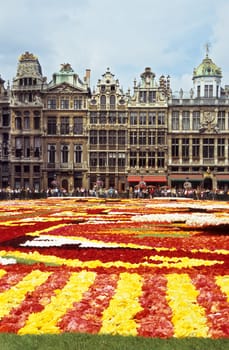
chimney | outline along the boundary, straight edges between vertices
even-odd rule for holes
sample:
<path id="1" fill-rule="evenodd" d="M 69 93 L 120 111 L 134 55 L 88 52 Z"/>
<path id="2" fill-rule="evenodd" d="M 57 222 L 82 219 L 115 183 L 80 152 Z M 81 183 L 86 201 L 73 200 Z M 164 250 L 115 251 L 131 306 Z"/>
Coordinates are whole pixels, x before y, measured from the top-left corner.
<path id="1" fill-rule="evenodd" d="M 90 85 L 90 76 L 91 70 L 90 69 L 86 69 L 86 70 L 85 78 L 84 79 L 87 84 Z"/>

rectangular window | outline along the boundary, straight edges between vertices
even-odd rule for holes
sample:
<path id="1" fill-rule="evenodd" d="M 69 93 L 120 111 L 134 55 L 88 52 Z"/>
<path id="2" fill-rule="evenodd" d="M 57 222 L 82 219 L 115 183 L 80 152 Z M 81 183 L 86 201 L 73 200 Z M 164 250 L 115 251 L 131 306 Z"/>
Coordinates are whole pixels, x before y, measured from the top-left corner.
<path id="1" fill-rule="evenodd" d="M 89 159 L 90 163 L 90 166 L 95 167 L 96 167 L 98 163 L 97 164 L 98 156 L 97 152 L 91 152 L 90 155 L 90 161 Z"/>
<path id="2" fill-rule="evenodd" d="M 109 130 L 109 136 L 108 141 L 109 145 L 116 145 L 116 131 L 114 130 Z"/>
<path id="3" fill-rule="evenodd" d="M 165 135 L 164 131 L 158 131 L 158 142 L 156 142 L 160 145 L 165 145 Z"/>
<path id="4" fill-rule="evenodd" d="M 133 112 L 131 112 L 130 115 L 130 125 L 137 125 L 137 113 Z"/>
<path id="5" fill-rule="evenodd" d="M 165 125 L 165 112 L 158 112 L 158 125 Z"/>
<path id="6" fill-rule="evenodd" d="M 108 157 L 108 163 L 110 167 L 115 167 L 116 165 L 116 153 L 114 152 L 109 152 Z"/>
<path id="7" fill-rule="evenodd" d="M 48 98 L 47 104 L 47 108 L 50 109 L 56 109 L 57 104 L 56 103 L 56 98 L 50 98 L 49 100 Z"/>
<path id="8" fill-rule="evenodd" d="M 209 98 L 213 97 L 213 85 L 205 85 L 204 88 L 204 96 L 205 98 Z"/>
<path id="9" fill-rule="evenodd" d="M 130 133 L 130 145 L 136 145 L 137 143 L 137 132 L 135 131 L 131 132 Z"/>
<path id="10" fill-rule="evenodd" d="M 125 165 L 125 161 L 126 157 L 125 159 L 125 153 L 121 152 L 119 152 L 118 155 L 118 166 L 120 167 L 124 167 Z"/>
<path id="11" fill-rule="evenodd" d="M 95 112 L 91 112 L 90 115 L 90 124 L 97 124 L 97 113 Z"/>
<path id="12" fill-rule="evenodd" d="M 183 140 L 182 138 L 182 158 L 185 159 L 189 159 L 189 140 L 188 138 L 184 138 Z"/>
<path id="13" fill-rule="evenodd" d="M 139 131 L 139 145 L 146 145 L 146 131 Z"/>
<path id="14" fill-rule="evenodd" d="M 179 122 L 179 111 L 173 111 L 172 114 L 172 130 L 179 130 L 180 127 Z"/>
<path id="15" fill-rule="evenodd" d="M 198 159 L 199 159 L 200 155 L 200 139 L 198 138 L 193 138 L 192 141 L 192 154 L 193 158 Z"/>
<path id="16" fill-rule="evenodd" d="M 27 116 L 25 117 L 24 118 L 24 129 L 29 130 L 30 128 L 30 118 L 31 117 Z"/>
<path id="17" fill-rule="evenodd" d="M 61 122 L 60 129 L 61 135 L 69 135 L 69 117 L 61 117 Z"/>
<path id="18" fill-rule="evenodd" d="M 151 167 L 155 167 L 155 152 L 150 152 L 152 151 L 148 152 L 148 166 Z"/>
<path id="19" fill-rule="evenodd" d="M 107 163 L 107 160 L 106 162 L 107 158 L 107 154 L 104 152 L 99 152 L 99 166 L 105 167 Z"/>
<path id="20" fill-rule="evenodd" d="M 203 158 L 206 160 L 213 160 L 214 158 L 214 139 L 212 138 L 205 138 L 207 139 L 203 139 Z"/>
<path id="21" fill-rule="evenodd" d="M 153 124 L 155 127 L 156 123 L 156 113 L 154 112 L 150 112 L 148 115 L 148 124 L 152 126 Z"/>
<path id="22" fill-rule="evenodd" d="M 109 114 L 108 121 L 109 119 L 109 124 L 116 124 L 116 113 L 114 112 L 110 112 Z"/>
<path id="23" fill-rule="evenodd" d="M 140 112 L 139 119 L 139 125 L 146 125 L 146 114 L 147 113 L 143 112 L 141 114 Z"/>
<path id="24" fill-rule="evenodd" d="M 29 156 L 30 158 L 30 139 L 29 137 L 25 137 L 24 140 L 24 157 L 28 158 Z"/>
<path id="25" fill-rule="evenodd" d="M 225 156 L 225 139 L 221 138 L 219 140 L 218 138 L 217 152 L 217 156 L 220 158 L 224 158 Z"/>
<path id="26" fill-rule="evenodd" d="M 98 143 L 98 135 L 97 130 L 90 130 L 90 144 L 95 145 L 99 144 Z"/>
<path id="27" fill-rule="evenodd" d="M 83 117 L 74 117 L 74 121 L 73 130 L 74 134 L 82 135 L 83 133 Z"/>
<path id="28" fill-rule="evenodd" d="M 151 145 L 152 146 L 156 144 L 156 132 L 154 131 L 148 131 L 148 145 Z"/>
<path id="29" fill-rule="evenodd" d="M 130 167 L 135 167 L 137 164 L 137 153 L 135 151 L 131 151 L 130 154 Z"/>
<path id="30" fill-rule="evenodd" d="M 64 99 L 66 98 L 62 99 L 61 100 L 61 107 L 62 111 L 64 109 L 69 109 L 69 99 Z"/>
<path id="31" fill-rule="evenodd" d="M 102 124 L 106 124 L 106 112 L 101 112 L 99 115 L 99 123 Z"/>
<path id="32" fill-rule="evenodd" d="M 21 157 L 22 155 L 22 141 L 21 137 L 16 137 L 15 140 L 15 156 L 17 157 Z"/>
<path id="33" fill-rule="evenodd" d="M 41 144 L 41 140 L 39 136 L 37 138 L 35 135 L 34 140 L 34 157 L 39 157 L 40 155 Z"/>
<path id="34" fill-rule="evenodd" d="M 146 152 L 141 152 L 140 150 L 139 155 L 139 166 L 141 167 L 145 167 L 146 165 Z"/>
<path id="35" fill-rule="evenodd" d="M 47 123 L 48 123 L 47 127 L 47 131 L 49 135 L 56 135 L 57 133 L 57 118 L 55 117 L 48 117 L 48 119 Z"/>
<path id="36" fill-rule="evenodd" d="M 106 130 L 99 130 L 99 144 L 102 145 L 106 145 L 107 141 L 107 134 Z"/>
<path id="37" fill-rule="evenodd" d="M 221 130 L 225 130 L 225 111 L 219 111 L 218 114 L 218 120 L 217 125 L 220 131 Z"/>
<path id="38" fill-rule="evenodd" d="M 121 145 L 125 145 L 126 143 L 126 131 L 124 130 L 118 130 L 118 144 Z"/>
<path id="39" fill-rule="evenodd" d="M 164 160 L 165 156 L 164 152 L 158 152 L 157 159 L 157 167 L 160 168 L 164 168 L 165 160 L 165 158 Z"/>
<path id="40" fill-rule="evenodd" d="M 177 138 L 172 138 L 172 157 L 177 158 L 179 157 L 179 139 Z"/>
<path id="41" fill-rule="evenodd" d="M 147 92 L 145 91 L 140 91 L 139 96 L 139 102 L 142 103 L 146 103 L 147 101 Z"/>
<path id="42" fill-rule="evenodd" d="M 39 130 L 40 128 L 40 117 L 36 117 L 38 116 L 34 117 L 34 128 L 35 130 Z"/>
<path id="43" fill-rule="evenodd" d="M 118 115 L 118 123 L 121 124 L 125 124 L 126 122 L 126 117 L 125 112 L 119 112 Z"/>
<path id="44" fill-rule="evenodd" d="M 195 130 L 199 130 L 200 128 L 200 112 L 198 111 L 193 111 L 192 118 L 192 129 Z"/>
<path id="45" fill-rule="evenodd" d="M 82 97 L 77 97 L 79 98 L 75 98 L 74 101 L 74 110 L 81 110 L 82 108 Z"/>
<path id="46" fill-rule="evenodd" d="M 149 103 L 154 103 L 156 100 L 156 91 L 149 91 Z"/>
<path id="47" fill-rule="evenodd" d="M 185 130 L 190 130 L 190 112 L 188 111 L 183 111 L 182 116 L 182 129 Z"/>

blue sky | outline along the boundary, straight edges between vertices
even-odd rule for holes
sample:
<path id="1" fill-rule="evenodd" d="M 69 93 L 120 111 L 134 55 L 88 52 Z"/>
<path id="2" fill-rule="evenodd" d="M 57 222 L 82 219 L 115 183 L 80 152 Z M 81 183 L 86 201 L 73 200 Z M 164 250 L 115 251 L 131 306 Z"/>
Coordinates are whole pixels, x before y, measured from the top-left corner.
<path id="1" fill-rule="evenodd" d="M 16 73 L 18 57 L 26 51 L 34 53 L 38 58 L 42 67 L 43 74 L 50 82 L 53 73 L 59 71 L 61 63 L 70 63 L 75 71 L 83 79 L 86 69 L 91 69 L 91 87 L 95 86 L 108 66 L 125 91 L 133 86 L 133 82 L 135 78 L 140 82 L 140 74 L 149 66 L 156 75 L 156 81 L 162 74 L 171 76 L 171 87 L 174 92 L 182 87 L 184 91 L 188 91 L 192 86 L 192 77 L 193 69 L 199 65 L 205 56 L 205 45 L 208 41 L 211 45 L 209 55 L 222 70 L 223 76 L 223 85 L 229 85 L 229 41 L 227 37 L 229 30 L 229 0 L 223 0 L 86 0 L 0 0 L 0 74 L 3 79 L 11 82 Z"/>

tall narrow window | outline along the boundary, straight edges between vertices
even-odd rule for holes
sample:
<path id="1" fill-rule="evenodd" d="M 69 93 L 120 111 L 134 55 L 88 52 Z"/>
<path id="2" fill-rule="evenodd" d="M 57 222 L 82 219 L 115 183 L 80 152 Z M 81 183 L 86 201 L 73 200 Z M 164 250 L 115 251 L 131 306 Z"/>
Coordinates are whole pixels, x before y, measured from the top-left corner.
<path id="1" fill-rule="evenodd" d="M 68 135 L 69 133 L 69 117 L 61 117 L 61 127 L 60 129 L 61 135 Z"/>
<path id="2" fill-rule="evenodd" d="M 69 151 L 69 147 L 66 145 L 61 145 L 61 162 L 64 163 L 68 163 Z"/>
<path id="3" fill-rule="evenodd" d="M 185 130 L 190 130 L 190 112 L 188 111 L 183 111 L 182 116 L 182 129 Z"/>
<path id="4" fill-rule="evenodd" d="M 213 160 L 214 158 L 214 139 L 212 138 L 205 138 L 207 139 L 203 139 L 203 158 L 207 160 Z"/>
<path id="5" fill-rule="evenodd" d="M 57 118 L 55 117 L 48 117 L 47 126 L 47 131 L 49 135 L 56 135 L 57 131 Z"/>
<path id="6" fill-rule="evenodd" d="M 135 151 L 131 151 L 130 154 L 130 167 L 135 167 L 137 164 L 137 153 Z"/>
<path id="7" fill-rule="evenodd" d="M 217 152 L 217 156 L 220 158 L 224 158 L 225 156 L 225 139 L 221 138 L 218 139 Z"/>
<path id="8" fill-rule="evenodd" d="M 75 145 L 74 149 L 75 155 L 75 163 L 82 163 L 82 145 Z"/>
<path id="9" fill-rule="evenodd" d="M 98 160 L 98 156 L 97 152 L 91 152 L 90 155 L 89 159 L 90 165 L 90 166 L 95 167 L 98 165 L 98 161 L 96 160 Z"/>
<path id="10" fill-rule="evenodd" d="M 99 144 L 101 145 L 105 145 L 107 142 L 107 131 L 105 130 L 99 130 Z"/>
<path id="11" fill-rule="evenodd" d="M 115 152 L 109 152 L 108 157 L 108 165 L 111 167 L 115 167 L 116 165 L 116 159 L 117 157 Z"/>
<path id="12" fill-rule="evenodd" d="M 200 112 L 198 111 L 193 111 L 192 118 L 192 129 L 195 130 L 199 130 L 200 128 Z"/>
<path id="13" fill-rule="evenodd" d="M 90 144 L 93 145 L 97 145 L 98 143 L 98 135 L 97 130 L 90 130 Z"/>
<path id="14" fill-rule="evenodd" d="M 78 110 L 82 109 L 82 97 L 78 97 L 74 99 L 74 110 Z"/>
<path id="15" fill-rule="evenodd" d="M 177 138 L 173 138 L 172 141 L 172 157 L 178 158 L 179 156 L 179 139 Z"/>
<path id="16" fill-rule="evenodd" d="M 74 124 L 73 131 L 74 129 L 74 134 L 82 135 L 83 133 L 83 117 L 74 117 Z"/>
<path id="17" fill-rule="evenodd" d="M 21 117 L 16 117 L 15 120 L 15 129 L 20 130 L 22 129 L 22 122 Z"/>
<path id="18" fill-rule="evenodd" d="M 172 114 L 172 130 L 179 130 L 179 111 L 173 111 Z"/>
<path id="19" fill-rule="evenodd" d="M 105 95 L 101 95 L 100 100 L 101 109 L 102 108 L 106 108 L 106 96 Z"/>
<path id="20" fill-rule="evenodd" d="M 56 152 L 56 145 L 50 144 L 48 144 L 48 163 L 55 164 Z"/>
<path id="21" fill-rule="evenodd" d="M 158 125 L 165 125 L 165 112 L 158 112 Z"/>
<path id="22" fill-rule="evenodd" d="M 200 155 L 200 139 L 198 138 L 193 138 L 192 141 L 192 153 L 193 159 L 199 159 Z"/>
<path id="23" fill-rule="evenodd" d="M 124 130 L 118 130 L 118 144 L 121 145 L 125 145 L 126 143 L 126 131 Z"/>
<path id="24" fill-rule="evenodd" d="M 218 114 L 218 119 L 217 126 L 218 126 L 220 130 L 225 130 L 225 111 L 219 111 Z"/>
<path id="25" fill-rule="evenodd" d="M 111 95 L 110 98 L 110 108 L 115 108 L 116 100 L 116 99 L 115 95 Z"/>
<path id="26" fill-rule="evenodd" d="M 29 137 L 25 137 L 24 140 L 24 157 L 30 157 L 30 139 Z"/>
<path id="27" fill-rule="evenodd" d="M 183 138 L 182 141 L 182 158 L 185 159 L 189 159 L 189 139 L 187 138 Z"/>

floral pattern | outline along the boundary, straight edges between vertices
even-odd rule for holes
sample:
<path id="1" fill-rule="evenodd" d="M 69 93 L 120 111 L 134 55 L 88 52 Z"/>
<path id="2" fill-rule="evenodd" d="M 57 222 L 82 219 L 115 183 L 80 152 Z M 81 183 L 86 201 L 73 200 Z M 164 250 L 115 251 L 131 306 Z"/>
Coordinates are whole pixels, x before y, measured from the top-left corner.
<path id="1" fill-rule="evenodd" d="M 51 198 L 47 200 L 35 201 L 12 201 L 0 202 L 0 331 L 21 334 L 33 334 L 75 332 L 83 332 L 103 334 L 114 334 L 164 338 L 173 337 L 201 337 L 218 338 L 229 337 L 229 268 L 228 264 L 229 244 L 229 203 L 185 200 L 130 200 L 85 198 L 71 199 L 67 198 L 59 199 Z"/>

